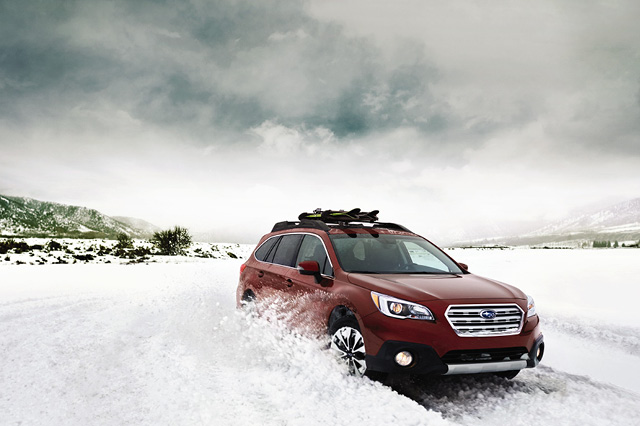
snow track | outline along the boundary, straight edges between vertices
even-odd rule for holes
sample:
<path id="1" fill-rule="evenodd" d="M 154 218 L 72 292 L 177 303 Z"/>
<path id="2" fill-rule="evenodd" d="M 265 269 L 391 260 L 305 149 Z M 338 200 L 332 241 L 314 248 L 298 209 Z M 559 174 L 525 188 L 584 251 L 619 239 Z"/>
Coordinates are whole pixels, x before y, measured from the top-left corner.
<path id="1" fill-rule="evenodd" d="M 631 420 L 639 418 L 638 398 L 624 390 L 607 384 L 595 382 L 587 377 L 573 375 L 558 371 L 542 365 L 538 370 L 527 370 L 520 373 L 517 378 L 511 381 L 488 375 L 474 376 L 445 377 L 428 381 L 416 379 L 409 385 L 391 385 L 426 407 L 441 413 L 443 417 L 461 424 L 505 424 L 526 425 L 534 424 L 573 425 L 634 424 Z"/>
<path id="2" fill-rule="evenodd" d="M 550 316 L 544 318 L 544 324 L 545 330 L 566 334 L 575 338 L 593 342 L 610 348 L 614 348 L 632 355 L 640 356 L 640 334 L 638 328 L 630 327 L 621 325 L 617 326 L 602 324 L 590 323 L 587 321 L 574 318 L 559 318 Z"/>
<path id="3" fill-rule="evenodd" d="M 498 423 L 511 425 L 556 424 L 568 425 L 637 424 L 640 419 L 640 399 L 637 392 L 614 377 L 595 377 L 587 367 L 588 376 L 563 367 L 564 354 L 572 354 L 574 344 L 585 345 L 594 340 L 604 340 L 598 347 L 636 359 L 637 331 L 633 326 L 616 330 L 564 317 L 550 317 L 544 332 L 554 343 L 548 343 L 548 357 L 538 369 L 522 371 L 512 382 L 492 376 L 454 377 L 425 380 L 398 377 L 385 384 L 347 376 L 324 349 L 326 342 L 297 334 L 274 320 L 270 321 L 235 311 L 234 294 L 240 261 L 207 260 L 200 263 L 140 265 L 60 265 L 0 267 L 0 424 L 95 425 L 158 424 L 281 425 L 349 424 L 354 425 L 390 424 L 421 425 Z M 638 380 L 638 363 L 626 374 Z"/>

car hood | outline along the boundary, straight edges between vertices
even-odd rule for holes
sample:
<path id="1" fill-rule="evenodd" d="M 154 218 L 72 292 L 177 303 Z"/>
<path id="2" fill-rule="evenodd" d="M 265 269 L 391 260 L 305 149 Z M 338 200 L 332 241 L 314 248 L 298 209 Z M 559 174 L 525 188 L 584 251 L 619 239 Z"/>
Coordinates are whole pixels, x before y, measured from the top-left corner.
<path id="1" fill-rule="evenodd" d="M 368 289 L 399 298 L 417 302 L 436 300 L 491 299 L 526 299 L 526 295 L 516 287 L 503 283 L 471 274 L 458 275 L 382 274 L 370 274 L 350 273 L 348 278 L 351 283 Z"/>

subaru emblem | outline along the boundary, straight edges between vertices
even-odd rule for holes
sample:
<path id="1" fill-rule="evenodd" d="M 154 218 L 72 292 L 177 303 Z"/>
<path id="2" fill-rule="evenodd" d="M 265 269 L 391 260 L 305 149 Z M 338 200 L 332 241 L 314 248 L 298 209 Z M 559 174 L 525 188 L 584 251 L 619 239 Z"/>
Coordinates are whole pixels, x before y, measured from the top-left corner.
<path id="1" fill-rule="evenodd" d="M 485 319 L 495 319 L 497 315 L 496 311 L 492 310 L 484 310 L 480 312 L 480 316 Z"/>

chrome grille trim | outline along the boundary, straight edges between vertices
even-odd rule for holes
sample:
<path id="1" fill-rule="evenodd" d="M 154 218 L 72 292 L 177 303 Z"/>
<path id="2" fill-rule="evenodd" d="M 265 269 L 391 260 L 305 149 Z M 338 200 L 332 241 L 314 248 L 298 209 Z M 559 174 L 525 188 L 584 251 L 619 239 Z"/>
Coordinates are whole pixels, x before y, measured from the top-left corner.
<path id="1" fill-rule="evenodd" d="M 503 336 L 514 335 L 519 334 L 523 326 L 524 318 L 524 311 L 516 304 L 470 304 L 466 305 L 450 305 L 445 312 L 445 317 L 458 336 L 463 337 L 480 337 Z M 487 319 L 480 316 L 480 313 L 486 310 L 495 311 L 496 315 L 494 319 Z"/>

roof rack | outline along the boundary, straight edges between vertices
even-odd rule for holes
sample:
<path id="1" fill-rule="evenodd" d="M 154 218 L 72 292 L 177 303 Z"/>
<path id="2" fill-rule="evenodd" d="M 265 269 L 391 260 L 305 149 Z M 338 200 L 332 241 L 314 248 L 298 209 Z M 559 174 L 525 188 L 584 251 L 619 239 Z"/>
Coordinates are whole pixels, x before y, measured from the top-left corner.
<path id="1" fill-rule="evenodd" d="M 374 223 L 373 228 L 377 228 L 394 229 L 413 233 L 410 230 L 402 225 L 394 223 L 386 222 L 382 222 L 378 223 Z"/>
<path id="2" fill-rule="evenodd" d="M 283 230 L 299 228 L 310 228 L 319 229 L 327 232 L 330 230 L 329 226 L 325 223 L 321 221 L 317 220 L 302 220 L 298 221 L 284 221 L 276 223 L 273 228 L 271 232 L 275 232 Z"/>
<path id="3" fill-rule="evenodd" d="M 368 212 L 363 212 L 358 208 L 347 211 L 345 210 L 323 210 L 319 208 L 310 213 L 302 213 L 298 216 L 299 221 L 285 221 L 276 223 L 271 232 L 300 228 L 308 228 L 319 229 L 328 232 L 332 229 L 361 228 L 372 229 L 378 228 L 399 230 L 406 232 L 412 232 L 404 226 L 395 223 L 383 222 L 377 222 L 379 210 L 375 210 Z M 365 227 L 364 223 L 371 224 Z"/>
<path id="4" fill-rule="evenodd" d="M 299 221 L 283 221 L 275 224 L 271 232 L 275 232 L 284 230 L 302 228 L 308 228 L 319 229 L 328 232 L 332 229 L 359 228 L 365 228 L 364 223 L 358 223 L 354 221 L 333 223 L 328 224 L 320 220 L 301 220 Z M 387 222 L 377 222 L 370 226 L 366 226 L 367 229 L 392 229 L 407 232 L 413 232 L 399 224 Z"/>

